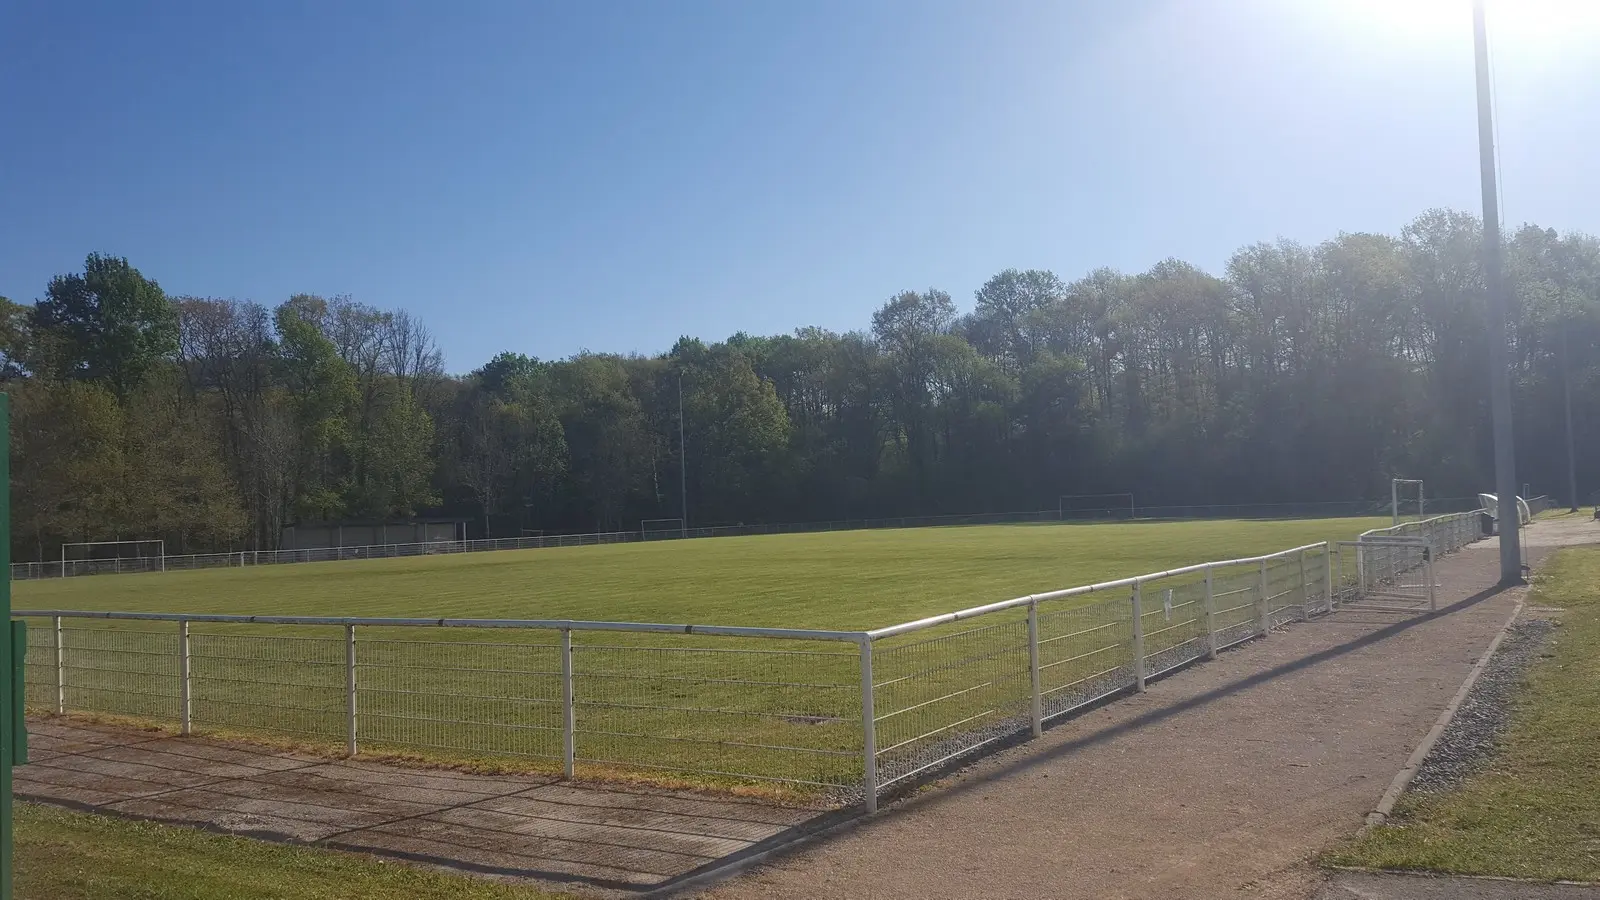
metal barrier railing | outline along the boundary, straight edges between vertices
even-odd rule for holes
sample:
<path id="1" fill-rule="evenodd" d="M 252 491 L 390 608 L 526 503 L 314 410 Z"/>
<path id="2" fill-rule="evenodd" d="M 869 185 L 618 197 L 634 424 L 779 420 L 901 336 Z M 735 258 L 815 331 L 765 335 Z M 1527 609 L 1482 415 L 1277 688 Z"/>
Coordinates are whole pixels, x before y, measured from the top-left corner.
<path id="1" fill-rule="evenodd" d="M 1443 515 L 1363 532 L 1359 539 L 1391 537 L 1415 537 L 1426 538 L 1436 553 L 1446 553 L 1453 552 L 1483 536 L 1482 521 L 1484 510 L 1475 509 L 1470 511 Z"/>
<path id="2" fill-rule="evenodd" d="M 1148 679 L 1284 625 L 1332 610 L 1342 586 L 1333 546 L 1321 542 L 1262 556 L 1219 561 L 1017 598 L 870 631 L 847 631 L 578 621 L 257 616 L 30 610 L 13 613 L 30 620 L 26 686 L 28 706 L 56 713 L 95 712 L 169 721 L 182 732 L 283 734 L 355 753 L 391 747 L 451 756 L 544 759 L 571 778 L 580 765 L 599 775 L 612 768 L 691 774 L 706 780 L 776 781 L 875 807 L 881 792 L 1010 736 L 1040 732 L 1045 722 L 1115 693 L 1143 690 Z M 1440 552 L 1460 546 L 1464 529 L 1437 523 Z"/>

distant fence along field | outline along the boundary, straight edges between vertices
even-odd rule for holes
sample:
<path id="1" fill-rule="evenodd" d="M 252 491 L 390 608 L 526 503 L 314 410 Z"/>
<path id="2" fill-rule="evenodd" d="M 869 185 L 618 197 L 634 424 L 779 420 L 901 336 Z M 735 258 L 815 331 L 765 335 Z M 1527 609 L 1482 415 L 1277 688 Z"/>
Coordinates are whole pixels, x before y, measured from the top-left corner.
<path id="1" fill-rule="evenodd" d="M 604 546 L 547 551 L 29 582 L 13 589 L 30 622 L 26 702 L 34 712 L 89 712 L 167 722 L 186 732 L 286 738 L 349 753 L 379 750 L 599 776 L 622 770 L 693 784 L 770 784 L 785 792 L 874 802 L 879 792 L 994 740 L 1284 623 L 1324 611 L 1350 577 L 1334 543 L 1389 522 L 1386 518 L 1277 521 L 1157 522 L 1089 526 L 952 528 Z M 1427 527 L 1443 552 L 1476 535 L 1477 516 L 1446 516 Z M 1022 595 L 1024 600 L 955 615 L 947 610 Z"/>
<path id="2" fill-rule="evenodd" d="M 192 554 L 146 554 L 103 558 L 65 559 L 12 563 L 12 580 L 216 568 L 241 568 L 262 565 L 408 557 L 509 550 L 559 548 L 682 539 L 971 525 L 1153 520 L 1369 517 L 1387 514 L 1389 501 L 1338 501 L 1332 502 L 1230 505 L 1060 508 L 1033 512 L 879 518 L 780 524 L 642 528 L 630 531 L 530 536 L 471 540 L 443 540 L 280 550 L 245 550 Z M 1477 498 L 1446 498 L 1428 501 L 1428 509 L 1437 514 L 1475 509 Z"/>

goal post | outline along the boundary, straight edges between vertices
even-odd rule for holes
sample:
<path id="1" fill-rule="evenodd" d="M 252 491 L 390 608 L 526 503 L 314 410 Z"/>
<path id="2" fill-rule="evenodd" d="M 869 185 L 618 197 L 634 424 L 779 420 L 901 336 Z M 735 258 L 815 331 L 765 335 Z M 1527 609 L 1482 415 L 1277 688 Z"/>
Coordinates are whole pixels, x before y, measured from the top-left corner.
<path id="1" fill-rule="evenodd" d="M 682 518 L 641 519 L 640 532 L 642 540 L 658 539 L 672 537 L 687 538 L 686 523 Z"/>
<path id="2" fill-rule="evenodd" d="M 155 570 L 166 572 L 166 559 L 164 539 L 67 542 L 61 545 L 60 572 L 61 577 L 67 577 L 69 563 L 108 560 L 119 561 L 123 559 L 155 560 Z M 135 551 L 130 555 L 118 552 L 111 556 L 93 555 L 102 552 L 96 548 L 108 548 L 110 547 L 130 547 Z M 86 555 L 75 557 L 69 554 L 69 548 L 82 548 Z M 153 549 L 154 553 L 144 552 L 149 549 Z"/>
<path id="3" fill-rule="evenodd" d="M 1421 479 L 1391 478 L 1391 503 L 1392 525 L 1400 524 L 1408 509 L 1414 509 L 1418 519 L 1426 518 L 1424 483 Z"/>
<path id="4" fill-rule="evenodd" d="M 1058 495 L 1058 519 L 1065 521 L 1069 513 L 1085 514 L 1089 517 L 1117 518 L 1125 515 L 1130 520 L 1135 518 L 1135 505 L 1134 496 L 1130 491 L 1117 493 Z"/>

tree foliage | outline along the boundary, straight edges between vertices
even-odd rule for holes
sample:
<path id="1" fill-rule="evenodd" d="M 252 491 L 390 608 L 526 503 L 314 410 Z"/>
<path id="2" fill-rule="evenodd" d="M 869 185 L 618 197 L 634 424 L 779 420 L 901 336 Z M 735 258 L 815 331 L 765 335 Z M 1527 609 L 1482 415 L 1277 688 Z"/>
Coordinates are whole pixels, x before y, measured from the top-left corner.
<path id="1" fill-rule="evenodd" d="M 166 295 L 125 260 L 91 253 L 82 272 L 57 276 L 32 306 L 0 299 L 0 374 L 16 401 L 15 538 L 19 558 L 50 556 L 60 540 L 162 537 L 187 549 L 273 548 L 284 525 L 300 520 L 441 515 L 470 520 L 474 534 L 634 529 L 641 519 L 681 516 L 680 478 L 687 483 L 693 524 L 746 523 L 1050 508 L 1059 494 L 1134 491 L 1142 504 L 1202 504 L 1384 497 L 1390 476 L 1424 477 L 1432 494 L 1472 494 L 1491 483 L 1491 445 L 1480 227 L 1470 215 L 1436 209 L 1394 234 L 1342 234 L 1313 247 L 1283 240 L 1240 248 L 1215 275 L 1175 259 L 1132 274 L 1100 268 L 1069 282 L 1048 271 L 1007 269 L 984 283 L 966 313 L 941 289 L 897 293 L 871 314 L 869 330 L 840 334 L 810 327 L 772 337 L 738 334 L 717 343 L 686 337 L 658 357 L 586 353 L 550 362 L 508 350 L 462 376 L 448 375 L 427 329 L 413 316 L 341 298 L 299 294 L 278 305 Z M 1528 225 L 1507 239 L 1520 479 L 1559 493 L 1565 481 L 1563 387 L 1570 379 L 1584 487 L 1600 482 L 1600 463 L 1580 451 L 1600 437 L 1600 241 Z"/>

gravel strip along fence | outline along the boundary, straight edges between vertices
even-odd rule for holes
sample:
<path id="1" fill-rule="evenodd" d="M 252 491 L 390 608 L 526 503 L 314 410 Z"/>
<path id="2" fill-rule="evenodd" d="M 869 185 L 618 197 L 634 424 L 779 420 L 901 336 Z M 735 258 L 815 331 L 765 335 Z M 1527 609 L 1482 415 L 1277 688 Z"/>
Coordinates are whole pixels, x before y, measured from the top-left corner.
<path id="1" fill-rule="evenodd" d="M 1516 693 L 1527 671 L 1546 646 L 1556 625 L 1548 619 L 1524 618 L 1508 630 L 1506 637 L 1419 769 L 1408 790 L 1416 792 L 1437 792 L 1453 788 L 1482 765 L 1494 751 L 1498 739 L 1508 723 Z"/>

